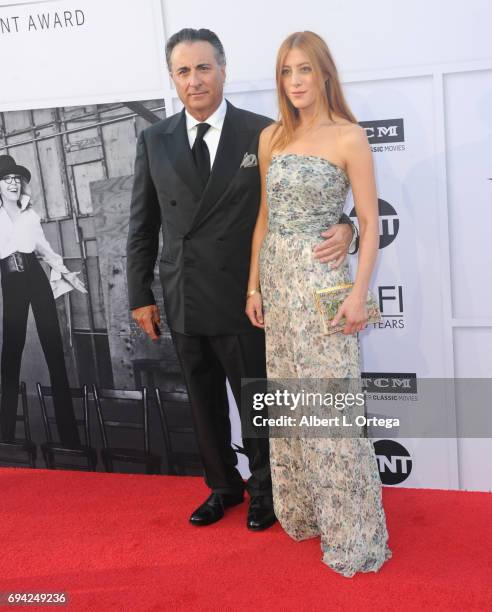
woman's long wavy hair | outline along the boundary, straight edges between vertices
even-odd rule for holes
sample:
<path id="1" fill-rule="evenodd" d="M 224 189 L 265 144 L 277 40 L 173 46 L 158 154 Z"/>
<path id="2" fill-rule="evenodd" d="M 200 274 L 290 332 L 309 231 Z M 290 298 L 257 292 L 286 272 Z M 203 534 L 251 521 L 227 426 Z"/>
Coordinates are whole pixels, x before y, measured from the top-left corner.
<path id="1" fill-rule="evenodd" d="M 271 142 L 271 150 L 276 149 L 282 150 L 292 141 L 295 129 L 299 122 L 299 111 L 291 103 L 284 90 L 282 79 L 282 71 L 286 57 L 291 49 L 297 48 L 303 51 L 308 57 L 318 84 L 318 94 L 316 100 L 316 109 L 315 118 L 321 111 L 326 111 L 331 120 L 334 113 L 345 118 L 350 122 L 357 123 L 344 97 L 335 63 L 326 43 L 321 37 L 310 31 L 294 32 L 285 39 L 281 45 L 277 54 L 276 69 L 276 80 L 279 114 L 279 118 Z"/>

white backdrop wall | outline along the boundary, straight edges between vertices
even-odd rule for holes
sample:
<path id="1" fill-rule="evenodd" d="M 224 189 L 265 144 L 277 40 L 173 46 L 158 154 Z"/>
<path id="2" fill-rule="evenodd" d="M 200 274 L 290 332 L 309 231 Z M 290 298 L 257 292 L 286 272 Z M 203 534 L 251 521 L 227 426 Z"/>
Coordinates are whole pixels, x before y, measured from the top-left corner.
<path id="1" fill-rule="evenodd" d="M 162 9 L 159 0 L 146 0 L 142 3 L 135 0 L 41 0 L 35 1 L 15 0 L 11 2 L 0 2 L 0 57 L 8 59 L 9 67 L 5 75 L 0 100 L 0 110 L 30 109 L 159 98 L 166 81 L 162 57 L 163 35 Z"/>
<path id="2" fill-rule="evenodd" d="M 488 26 L 492 13 L 492 4 L 483 0 L 468 2 L 448 1 L 400 3 L 388 0 L 363 3 L 352 0 L 341 2 L 249 2 L 247 7 L 219 1 L 207 4 L 193 1 L 177 8 L 172 1 L 163 0 L 166 35 L 185 27 L 208 27 L 220 34 L 228 56 L 228 98 L 235 104 L 271 116 L 276 116 L 273 76 L 276 50 L 285 36 L 296 30 L 311 29 L 325 38 L 334 54 L 349 102 L 359 122 L 403 119 L 404 141 L 392 150 L 373 148 L 379 197 L 394 207 L 396 217 L 383 217 L 393 232 L 396 218 L 400 224 L 394 241 L 381 250 L 372 288 L 386 287 L 382 294 L 391 299 L 384 302 L 387 327 L 362 334 L 363 370 L 373 373 L 412 373 L 424 378 L 490 377 L 492 358 L 492 326 L 491 287 L 484 279 L 489 278 L 491 251 L 484 252 L 492 216 L 490 206 L 492 183 L 486 180 L 492 173 L 490 152 L 492 143 L 492 44 Z M 492 490 L 492 476 L 489 469 L 492 446 L 491 439 L 419 438 L 398 440 L 411 455 L 411 473 L 398 486 Z M 443 407 L 451 413 L 467 410 L 442 393 Z M 175 112 L 181 107 L 171 88 L 171 100 Z M 409 463 L 394 461 L 393 470 L 400 471 Z M 236 439 L 239 443 L 239 427 L 236 420 Z M 347 201 L 347 213 L 353 204 Z"/>
<path id="3" fill-rule="evenodd" d="M 10 60 L 2 76 L 1 110 L 163 98 L 168 109 L 178 110 L 180 105 L 166 71 L 164 55 L 165 38 L 182 27 L 207 27 L 217 32 L 225 45 L 228 62 L 227 97 L 236 105 L 276 117 L 273 75 L 276 49 L 287 34 L 308 28 L 324 36 L 334 54 L 349 103 L 360 122 L 375 122 L 374 156 L 379 198 L 384 201 L 380 229 L 388 244 L 381 250 L 373 284 L 374 291 L 384 296 L 384 327 L 363 335 L 363 371 L 385 375 L 388 382 L 410 374 L 425 378 L 492 377 L 492 294 L 489 282 L 492 254 L 487 247 L 492 218 L 491 198 L 492 92 L 492 4 L 487 0 L 424 0 L 409 3 L 381 0 L 365 3 L 356 0 L 250 1 L 244 4 L 227 1 L 117 0 L 48 0 L 41 2 L 20 1 L 0 4 L 0 54 Z M 398 486 L 491 490 L 491 439 L 426 439 L 398 439 L 404 449 L 379 457 L 382 476 L 397 476 Z M 28 29 L 29 15 L 45 11 L 84 11 L 84 24 L 73 28 Z M 463 415 L 467 407 L 443 395 L 443 401 L 452 412 Z M 240 442 L 239 424 L 234 410 L 235 442 Z M 20 28 L 14 31 L 14 12 Z"/>

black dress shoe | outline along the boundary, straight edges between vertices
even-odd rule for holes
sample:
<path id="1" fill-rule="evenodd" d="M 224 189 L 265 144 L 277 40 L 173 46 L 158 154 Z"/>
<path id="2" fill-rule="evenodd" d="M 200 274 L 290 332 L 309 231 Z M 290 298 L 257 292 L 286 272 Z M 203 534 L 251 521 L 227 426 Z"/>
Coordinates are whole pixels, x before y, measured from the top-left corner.
<path id="1" fill-rule="evenodd" d="M 274 513 L 273 504 L 273 499 L 269 496 L 252 496 L 247 517 L 247 528 L 254 531 L 258 531 L 266 529 L 274 524 L 277 519 Z"/>
<path id="2" fill-rule="evenodd" d="M 225 508 L 231 507 L 239 504 L 244 501 L 244 496 L 242 493 L 233 495 L 226 494 L 212 493 L 206 501 L 193 512 L 189 520 L 191 524 L 198 526 L 203 526 L 212 524 L 223 518 Z"/>

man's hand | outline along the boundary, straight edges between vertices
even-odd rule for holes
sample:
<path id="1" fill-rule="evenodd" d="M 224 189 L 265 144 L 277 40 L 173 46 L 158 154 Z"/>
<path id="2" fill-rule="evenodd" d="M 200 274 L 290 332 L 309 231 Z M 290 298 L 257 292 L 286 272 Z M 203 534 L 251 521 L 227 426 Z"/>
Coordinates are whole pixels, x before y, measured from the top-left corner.
<path id="1" fill-rule="evenodd" d="M 315 246 L 313 250 L 314 257 L 322 263 L 331 262 L 331 267 L 336 268 L 342 264 L 348 252 L 352 238 L 352 226 L 348 224 L 335 224 L 321 234 L 326 240 Z"/>
<path id="2" fill-rule="evenodd" d="M 149 305 L 138 308 L 132 310 L 132 317 L 146 334 L 154 341 L 158 339 L 160 335 L 160 330 L 159 326 L 160 322 L 160 314 L 157 305 Z"/>
<path id="3" fill-rule="evenodd" d="M 264 329 L 263 309 L 262 302 L 262 295 L 258 292 L 247 298 L 246 307 L 245 311 L 249 319 L 253 326 Z"/>

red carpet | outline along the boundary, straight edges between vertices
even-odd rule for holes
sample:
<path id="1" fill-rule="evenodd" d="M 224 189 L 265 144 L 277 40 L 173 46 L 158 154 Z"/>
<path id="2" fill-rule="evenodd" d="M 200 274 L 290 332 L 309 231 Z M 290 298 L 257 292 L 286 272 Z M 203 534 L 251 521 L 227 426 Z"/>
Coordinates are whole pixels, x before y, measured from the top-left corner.
<path id="1" fill-rule="evenodd" d="M 245 527 L 247 503 L 227 511 L 225 519 L 201 530 L 186 523 L 190 512 L 208 494 L 201 478 L 88 473 L 0 468 L 1 495 L 0 540 L 0 591 L 66 591 L 71 601 L 64 609 L 100 611 L 223 610 L 417 610 L 483 610 L 492 608 L 492 494 L 484 493 L 385 488 L 383 493 L 393 558 L 378 573 L 359 574 L 348 580 L 322 564 L 318 539 L 296 544 L 277 525 L 265 532 L 251 533 Z M 31 610 L 48 609 L 30 605 Z"/>

